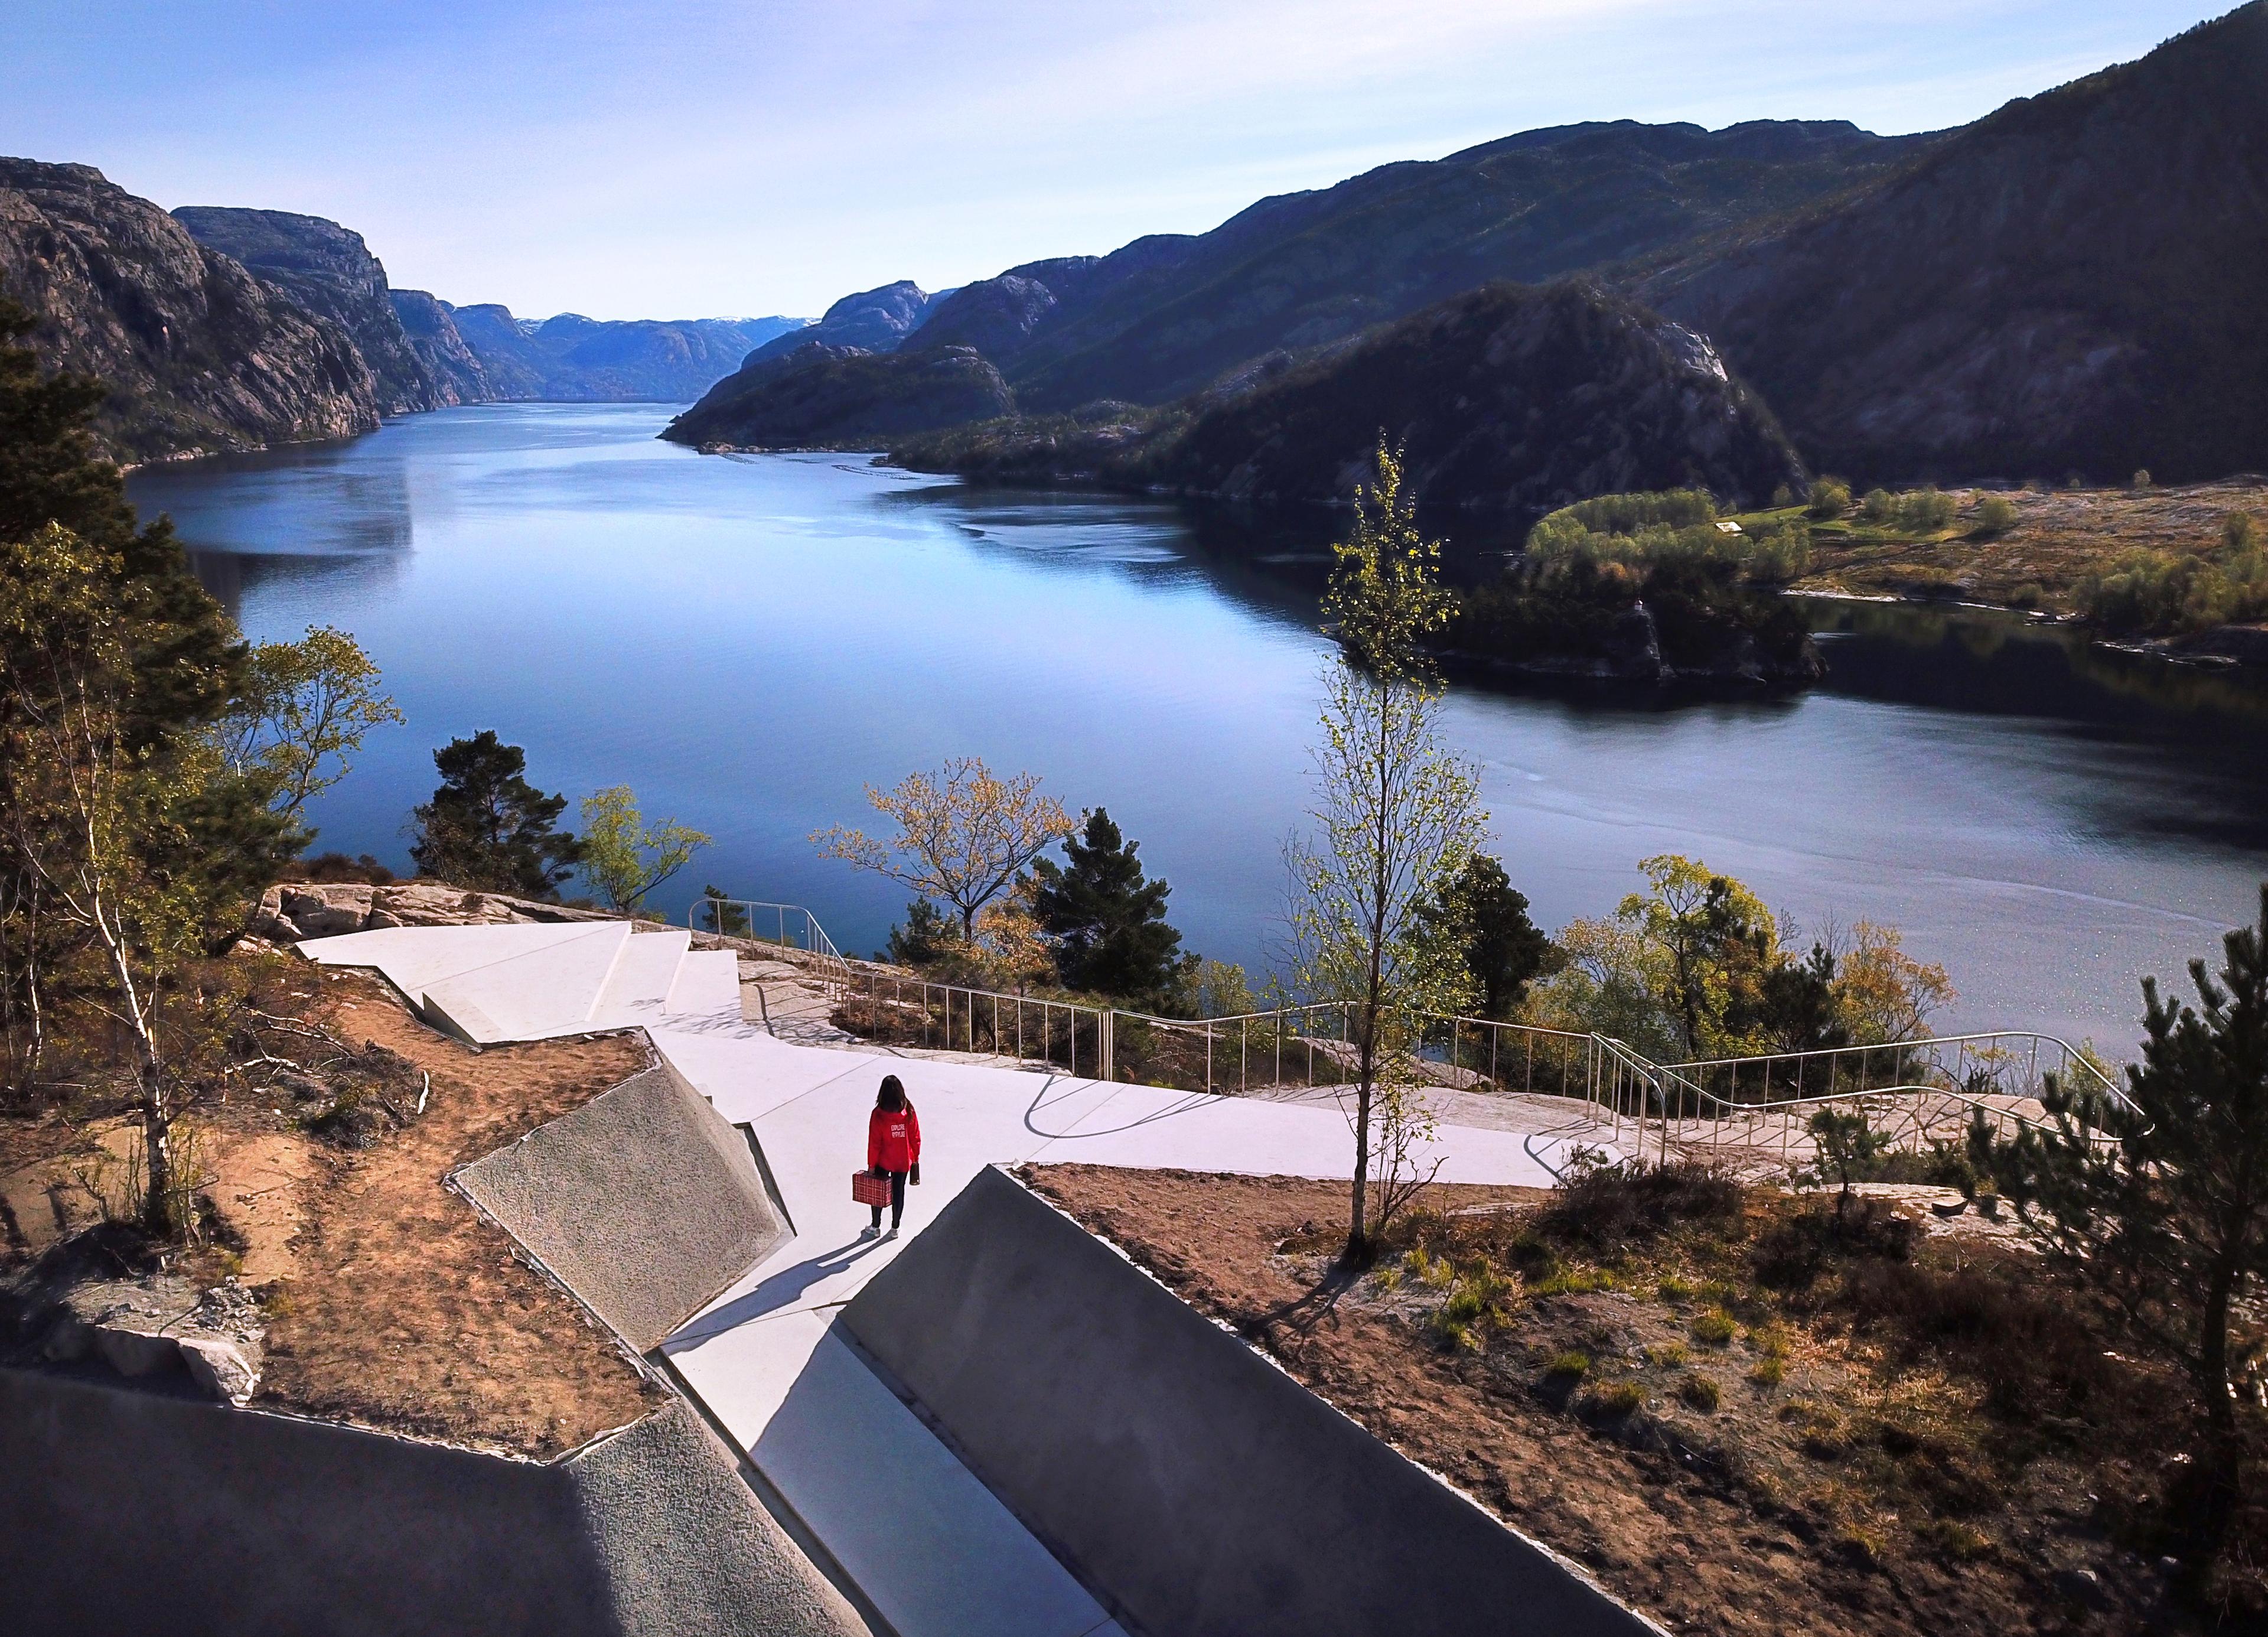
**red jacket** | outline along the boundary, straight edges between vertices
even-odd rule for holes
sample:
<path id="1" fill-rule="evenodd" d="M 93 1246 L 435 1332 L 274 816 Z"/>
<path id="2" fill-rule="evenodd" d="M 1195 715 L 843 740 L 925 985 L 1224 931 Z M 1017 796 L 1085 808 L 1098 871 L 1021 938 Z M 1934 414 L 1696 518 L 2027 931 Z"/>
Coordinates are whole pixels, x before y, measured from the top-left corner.
<path id="1" fill-rule="evenodd" d="M 918 1119 L 910 1102 L 903 1110 L 894 1113 L 877 1108 L 870 1114 L 867 1164 L 869 1169 L 906 1173 L 918 1163 L 921 1142 Z"/>

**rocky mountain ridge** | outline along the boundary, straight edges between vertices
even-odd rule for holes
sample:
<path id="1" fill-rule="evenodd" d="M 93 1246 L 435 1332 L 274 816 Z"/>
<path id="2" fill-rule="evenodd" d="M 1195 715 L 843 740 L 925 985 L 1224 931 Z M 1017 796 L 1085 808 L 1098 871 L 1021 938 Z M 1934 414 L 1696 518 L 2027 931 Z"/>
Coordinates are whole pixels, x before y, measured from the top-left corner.
<path id="1" fill-rule="evenodd" d="M 1015 400 L 998 370 L 970 347 L 948 347 L 881 352 L 806 340 L 784 356 L 753 354 L 739 372 L 720 383 L 660 434 L 667 440 L 718 450 L 876 446 L 887 440 L 941 426 L 990 420 L 1012 413 Z"/>
<path id="2" fill-rule="evenodd" d="M 505 399 L 689 402 L 733 370 L 749 350 L 806 326 L 796 318 L 600 321 L 569 313 L 531 323 L 498 306 L 455 307 L 425 291 L 396 290 L 360 235 L 325 218 L 274 210 L 190 206 L 173 214 L 117 187 L 92 167 L 0 158 L 0 291 L 26 304 L 39 321 L 33 343 L 48 366 L 98 375 L 112 390 L 97 430 L 108 453 L 127 463 L 348 436 L 375 429 L 381 416 Z"/>
<path id="3" fill-rule="evenodd" d="M 2268 4 L 2257 0 L 2129 63 L 2018 101 L 1932 145 L 1909 166 L 1829 205 L 1675 255 L 1631 282 L 1641 297 L 1715 340 L 1730 364 L 1764 392 L 1816 464 L 1867 481 L 2001 477 L 2121 481 L 2139 468 L 2178 482 L 2268 467 Z"/>
<path id="4" fill-rule="evenodd" d="M 0 158 L 0 291 L 29 307 L 39 322 L 32 343 L 48 366 L 100 377 L 112 389 L 97 426 L 110 452 L 125 461 L 351 435 L 376 428 L 380 411 L 372 372 L 347 330 L 254 276 L 227 254 L 199 244 L 175 218 L 112 183 L 92 166 Z"/>
<path id="5" fill-rule="evenodd" d="M 468 401 L 454 380 L 432 375 L 413 347 L 395 309 L 383 265 L 369 250 L 361 235 L 324 218 L 275 210 L 192 206 L 171 212 L 201 245 L 230 256 L 261 279 L 280 288 L 306 311 L 333 321 L 350 335 L 372 372 L 380 412 L 394 415 L 427 410 Z"/>
<path id="6" fill-rule="evenodd" d="M 1420 503 L 1525 519 L 1596 493 L 1699 485 L 1722 496 L 1762 500 L 1781 483 L 1802 484 L 1803 464 L 1761 401 L 1727 372 L 1706 340 L 1592 284 L 1569 280 L 1546 288 L 1490 284 L 1297 363 L 1279 355 L 1225 386 L 1160 409 L 1101 403 L 1075 416 L 1015 417 L 899 440 L 890 458 L 910 468 L 1013 482 L 1077 481 L 1244 501 L 1344 503 L 1366 476 L 1380 437 L 1403 447 L 1408 490 Z"/>

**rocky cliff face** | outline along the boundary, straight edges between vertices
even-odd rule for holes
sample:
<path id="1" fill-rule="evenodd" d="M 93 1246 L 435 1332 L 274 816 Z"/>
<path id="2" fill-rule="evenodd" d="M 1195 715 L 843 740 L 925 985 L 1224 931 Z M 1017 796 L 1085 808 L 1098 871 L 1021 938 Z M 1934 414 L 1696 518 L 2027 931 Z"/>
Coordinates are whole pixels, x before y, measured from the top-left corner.
<path id="1" fill-rule="evenodd" d="M 785 358 L 755 357 L 669 426 L 661 436 L 676 443 L 737 448 L 863 447 L 913 432 L 1005 416 L 1013 411 L 1014 399 L 998 371 L 969 347 L 952 347 L 880 354 L 808 341 Z"/>
<path id="2" fill-rule="evenodd" d="M 489 402 L 499 396 L 491 385 L 483 365 L 460 331 L 451 306 L 425 291 L 391 290 L 388 297 L 408 343 L 437 393 L 450 394 L 443 402 L 463 404 Z"/>
<path id="3" fill-rule="evenodd" d="M 909 344 L 974 344 L 998 364 L 1027 407 L 1051 410 L 1107 397 L 1155 403 L 1202 388 L 1222 372 L 1263 353 L 1329 344 L 1493 279 L 1535 283 L 1609 266 L 1816 200 L 1904 162 L 1925 139 L 1878 137 L 1844 122 L 1761 122 L 1718 130 L 1621 122 L 1527 132 L 1435 161 L 1390 165 L 1323 190 L 1263 200 L 1205 235 L 1148 237 L 1108 256 L 1035 262 L 955 292 Z"/>
<path id="4" fill-rule="evenodd" d="M 747 362 L 784 357 L 813 342 L 880 354 L 895 350 L 922 326 L 947 292 L 926 293 L 910 280 L 901 280 L 875 289 L 846 296 L 831 306 L 817 324 L 781 333 L 755 348 Z"/>
<path id="5" fill-rule="evenodd" d="M 1766 395 L 1816 465 L 1867 481 L 1983 476 L 2120 479 L 2145 466 L 2162 481 L 2268 468 L 2268 8 L 2257 3 L 2169 42 L 2146 58 L 2012 105 L 1942 141 L 1906 170 L 1827 210 L 1677 259 L 1639 286 L 1661 310 L 1712 336 L 1736 369 Z"/>
<path id="6" fill-rule="evenodd" d="M 1764 499 L 1778 483 L 1802 482 L 1802 464 L 1764 405 L 1726 371 L 1705 340 L 1621 298 L 1574 282 L 1541 289 L 1496 284 L 1451 299 L 1302 363 L 1265 360 L 1227 386 L 1157 411 L 1123 406 L 902 440 L 892 456 L 913 468 L 1014 479 L 1071 478 L 1239 499 L 1344 502 L 1366 476 L 1380 436 L 1404 446 L 1410 489 L 1422 502 L 1526 517 L 1596 494 L 1698 484 L 1731 501 Z"/>
<path id="7" fill-rule="evenodd" d="M 129 461 L 354 434 L 377 426 L 379 409 L 372 373 L 350 336 L 335 322 L 316 316 L 219 251 L 200 245 L 175 218 L 110 183 L 92 167 L 0 158 L 0 288 L 31 308 L 40 321 L 33 341 L 47 365 L 100 376 L 113 389 L 97 428 L 110 454 Z"/>
<path id="8" fill-rule="evenodd" d="M 466 402 L 452 380 L 430 375 L 393 306 L 385 269 L 359 234 L 324 218 L 282 211 L 217 207 L 181 207 L 172 213 L 200 244 L 226 254 L 284 291 L 305 310 L 333 321 L 350 336 L 372 374 L 380 409 L 387 414 L 411 413 Z"/>

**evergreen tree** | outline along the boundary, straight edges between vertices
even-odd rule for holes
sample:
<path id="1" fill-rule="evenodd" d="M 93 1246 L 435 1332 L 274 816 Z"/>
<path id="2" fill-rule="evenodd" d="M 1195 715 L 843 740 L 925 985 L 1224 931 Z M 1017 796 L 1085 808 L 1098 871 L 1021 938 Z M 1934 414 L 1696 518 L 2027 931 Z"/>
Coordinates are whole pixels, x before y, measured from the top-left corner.
<path id="1" fill-rule="evenodd" d="M 1158 1005 L 1172 992 L 1181 970 L 1180 935 L 1165 919 L 1165 903 L 1171 889 L 1164 880 L 1147 880 L 1137 856 L 1139 844 L 1126 840 L 1103 808 L 1087 815 L 1083 833 L 1063 839 L 1068 868 L 1043 858 L 1035 862 L 1039 882 L 1034 906 L 1042 932 L 1054 946 L 1057 970 L 1067 988 Z"/>
<path id="2" fill-rule="evenodd" d="M 1423 912 L 1431 925 L 1463 952 L 1466 965 L 1482 997 L 1482 1016 L 1505 1019 L 1521 999 L 1529 982 L 1557 968 L 1559 954 L 1550 940 L 1529 918 L 1528 897 L 1513 888 L 1499 860 L 1476 854 L 1440 889 L 1433 903 Z"/>
<path id="3" fill-rule="evenodd" d="M 909 903 L 905 923 L 892 927 L 883 958 L 895 964 L 919 968 L 941 961 L 948 955 L 966 948 L 956 920 L 929 898 L 916 898 Z"/>
<path id="4" fill-rule="evenodd" d="M 1970 1134 L 1970 1154 L 2070 1274 L 2092 1288 L 2144 1344 L 2181 1368 L 2190 1379 L 2205 1433 L 2197 1493 L 2189 1498 L 2198 1549 L 2217 1550 L 2242 1492 L 2242 1448 L 2232 1378 L 2259 1347 L 2232 1327 L 2252 1287 L 2268 1273 L 2268 884 L 2262 887 L 2259 925 L 2230 932 L 2224 940 L 2226 963 L 2216 983 L 2201 959 L 2190 963 L 2199 1006 L 2161 1000 L 2154 978 L 2144 979 L 2146 1037 L 2141 1063 L 2127 1068 L 2124 1102 L 2051 1082 L 2044 1097 L 2055 1125 L 2026 1127 L 1999 1142 L 1979 1116 Z"/>
<path id="5" fill-rule="evenodd" d="M 470 738 L 457 739 L 433 755 L 442 781 L 430 801 L 413 809 L 418 833 L 409 851 L 422 874 L 463 886 L 535 898 L 551 898 L 581 859 L 582 848 L 575 837 L 555 829 L 567 799 L 541 792 L 525 779 L 525 752 L 519 747 L 501 744 L 493 730 L 482 730 Z"/>

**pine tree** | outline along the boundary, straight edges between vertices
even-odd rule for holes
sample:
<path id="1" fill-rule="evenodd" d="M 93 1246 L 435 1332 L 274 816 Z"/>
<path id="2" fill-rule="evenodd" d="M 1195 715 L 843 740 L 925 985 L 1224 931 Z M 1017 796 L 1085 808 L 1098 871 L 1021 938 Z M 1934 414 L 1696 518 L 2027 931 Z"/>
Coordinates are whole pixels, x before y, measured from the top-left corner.
<path id="1" fill-rule="evenodd" d="M 501 744 L 493 730 L 482 730 L 469 738 L 457 739 L 433 755 L 442 781 L 431 801 L 414 809 L 418 834 L 409 851 L 423 874 L 463 886 L 538 898 L 551 897 L 580 860 L 582 849 L 575 837 L 555 829 L 567 799 L 541 792 L 525 780 L 525 752 L 519 747 Z"/>
<path id="2" fill-rule="evenodd" d="M 2216 983 L 2201 959 L 2190 963 L 2199 1005 L 2161 1000 L 2154 978 L 2144 979 L 2146 1037 L 2141 1063 L 2128 1067 L 2124 1101 L 2051 1083 L 2044 1097 L 2054 1127 L 2022 1127 L 2013 1139 L 1998 1142 L 1979 1117 L 1970 1135 L 1970 1154 L 2070 1274 L 2092 1288 L 2144 1344 L 2182 1368 L 2191 1381 L 2206 1434 L 2193 1509 L 2199 1548 L 2217 1550 L 2242 1488 L 2242 1448 L 2231 1380 L 2257 1345 L 2237 1346 L 2231 1317 L 2268 1269 L 2268 884 L 2262 887 L 2259 925 L 2226 934 L 2224 968 Z"/>
<path id="3" fill-rule="evenodd" d="M 1424 912 L 1431 924 L 1463 951 L 1466 964 L 1482 996 L 1482 1015 L 1494 1020 L 1506 1017 L 1532 980 L 1553 970 L 1558 953 L 1550 940 L 1528 918 L 1528 899 L 1512 886 L 1499 860 L 1477 854 L 1468 861 L 1462 871 L 1442 887 L 1434 903 Z"/>
<path id="4" fill-rule="evenodd" d="M 1165 903 L 1171 889 L 1164 880 L 1147 880 L 1138 857 L 1138 844 L 1126 840 L 1103 808 L 1096 808 L 1086 816 L 1083 836 L 1067 836 L 1062 843 L 1069 868 L 1042 858 L 1034 866 L 1040 882 L 1034 903 L 1042 931 L 1054 945 L 1057 970 L 1067 987 L 1083 992 L 1160 1005 L 1173 988 L 1181 968 L 1180 935 L 1165 919 Z"/>

